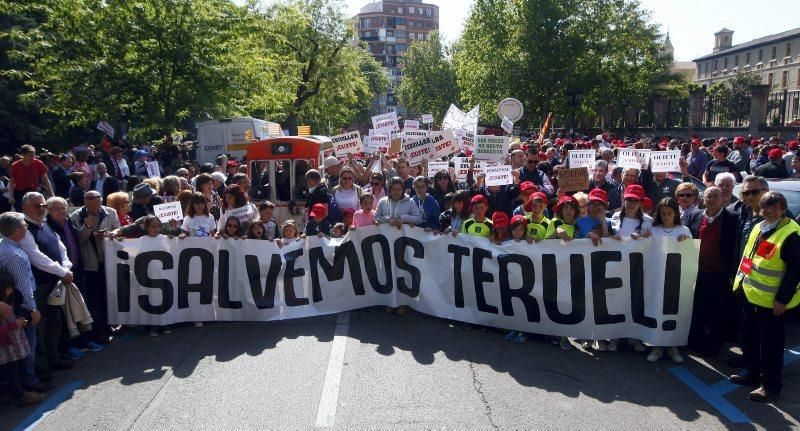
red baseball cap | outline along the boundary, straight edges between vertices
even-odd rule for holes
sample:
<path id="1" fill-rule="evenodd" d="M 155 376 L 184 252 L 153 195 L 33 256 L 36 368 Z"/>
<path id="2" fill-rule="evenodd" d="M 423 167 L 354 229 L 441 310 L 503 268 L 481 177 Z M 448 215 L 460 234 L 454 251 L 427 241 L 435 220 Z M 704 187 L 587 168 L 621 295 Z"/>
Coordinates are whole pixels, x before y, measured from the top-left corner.
<path id="1" fill-rule="evenodd" d="M 492 216 L 492 223 L 495 229 L 500 229 L 505 228 L 509 225 L 509 220 L 508 216 L 505 212 L 499 211 L 495 211 Z"/>
<path id="2" fill-rule="evenodd" d="M 520 194 L 524 194 L 531 193 L 535 192 L 538 188 L 532 182 L 528 181 L 525 181 L 520 184 L 519 188 L 520 190 Z"/>
<path id="3" fill-rule="evenodd" d="M 325 205 L 318 203 L 319 204 L 314 204 L 310 213 L 310 216 L 314 218 L 319 217 L 325 217 L 327 212 Z"/>
<path id="4" fill-rule="evenodd" d="M 645 194 L 644 190 L 642 186 L 637 184 L 633 184 L 626 187 L 623 198 L 626 199 L 635 199 L 640 201 L 644 200 Z"/>
<path id="5" fill-rule="evenodd" d="M 733 143 L 736 144 L 740 144 L 745 142 L 745 138 L 741 136 L 736 136 L 735 138 L 734 136 Z"/>
<path id="6" fill-rule="evenodd" d="M 795 150 L 796 149 L 800 146 L 796 140 L 792 140 L 787 143 L 787 148 L 791 150 Z"/>
<path id="7" fill-rule="evenodd" d="M 514 215 L 511 219 L 509 223 L 512 228 L 516 226 L 517 224 L 521 223 L 525 225 L 527 225 L 527 219 L 522 215 Z"/>
<path id="8" fill-rule="evenodd" d="M 573 196 L 569 195 L 565 195 L 560 198 L 559 199 L 557 203 L 554 207 L 554 212 L 558 213 L 563 205 L 566 204 L 572 204 L 577 209 L 575 210 L 579 209 L 579 204 L 578 202 Z"/>
<path id="9" fill-rule="evenodd" d="M 474 205 L 478 203 L 482 203 L 488 205 L 488 199 L 483 195 L 476 195 L 471 198 L 470 205 Z"/>
<path id="10" fill-rule="evenodd" d="M 588 199 L 589 202 L 600 202 L 604 204 L 604 205 L 608 205 L 608 197 L 607 192 L 599 188 L 595 188 L 589 192 Z"/>
<path id="11" fill-rule="evenodd" d="M 768 158 L 778 158 L 782 157 L 784 153 L 783 152 L 782 150 L 778 148 L 774 148 L 768 152 Z"/>
<path id="12" fill-rule="evenodd" d="M 653 208 L 653 202 L 650 198 L 645 196 L 642 202 L 643 207 L 646 209 L 652 210 Z"/>
<path id="13" fill-rule="evenodd" d="M 354 214 L 356 211 L 354 209 L 350 208 L 345 208 L 342 212 L 343 214 L 347 214 L 354 215 Z"/>

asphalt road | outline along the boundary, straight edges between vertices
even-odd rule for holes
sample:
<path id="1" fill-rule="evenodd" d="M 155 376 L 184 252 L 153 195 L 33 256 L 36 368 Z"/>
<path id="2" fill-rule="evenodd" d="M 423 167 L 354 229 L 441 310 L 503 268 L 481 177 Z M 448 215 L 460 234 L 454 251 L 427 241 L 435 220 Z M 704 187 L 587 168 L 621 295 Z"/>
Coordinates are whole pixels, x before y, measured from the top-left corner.
<path id="1" fill-rule="evenodd" d="M 730 385 L 724 379 L 732 370 L 723 365 L 728 353 L 711 362 L 690 356 L 682 367 L 666 359 L 653 365 L 631 349 L 614 353 L 567 351 L 541 340 L 519 344 L 506 342 L 501 332 L 463 331 L 460 326 L 409 311 L 405 316 L 364 310 L 339 315 L 271 323 L 218 323 L 199 328 L 179 326 L 170 334 L 150 338 L 141 328 L 129 330 L 104 351 L 87 355 L 74 370 L 57 373 L 56 386 L 43 406 L 23 408 L 0 404 L 0 430 L 34 429 L 38 430 L 287 429 L 329 428 L 340 429 L 428 429 L 783 429 L 800 427 L 800 359 L 800 353 L 787 352 L 783 397 L 772 406 L 747 401 L 747 389 Z M 800 346 L 800 319 L 790 323 L 788 346 Z"/>

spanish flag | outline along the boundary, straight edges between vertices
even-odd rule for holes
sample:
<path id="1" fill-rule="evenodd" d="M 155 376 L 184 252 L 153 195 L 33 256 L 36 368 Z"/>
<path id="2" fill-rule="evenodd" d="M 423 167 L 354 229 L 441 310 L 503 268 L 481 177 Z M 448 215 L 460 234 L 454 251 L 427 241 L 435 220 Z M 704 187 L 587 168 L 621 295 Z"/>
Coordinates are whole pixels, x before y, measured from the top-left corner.
<path id="1" fill-rule="evenodd" d="M 537 141 L 538 144 L 542 144 L 547 133 L 552 124 L 552 114 L 548 112 L 548 115 L 540 131 Z"/>

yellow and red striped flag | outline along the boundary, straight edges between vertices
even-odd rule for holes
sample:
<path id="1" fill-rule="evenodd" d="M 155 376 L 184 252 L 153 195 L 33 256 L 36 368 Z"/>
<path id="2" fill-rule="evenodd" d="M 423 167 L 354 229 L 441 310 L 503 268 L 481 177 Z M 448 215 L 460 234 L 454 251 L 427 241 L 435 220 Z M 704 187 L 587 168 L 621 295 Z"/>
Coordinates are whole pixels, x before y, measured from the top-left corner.
<path id="1" fill-rule="evenodd" d="M 552 114 L 548 112 L 548 115 L 540 131 L 537 141 L 538 144 L 542 144 L 546 135 L 552 124 Z"/>

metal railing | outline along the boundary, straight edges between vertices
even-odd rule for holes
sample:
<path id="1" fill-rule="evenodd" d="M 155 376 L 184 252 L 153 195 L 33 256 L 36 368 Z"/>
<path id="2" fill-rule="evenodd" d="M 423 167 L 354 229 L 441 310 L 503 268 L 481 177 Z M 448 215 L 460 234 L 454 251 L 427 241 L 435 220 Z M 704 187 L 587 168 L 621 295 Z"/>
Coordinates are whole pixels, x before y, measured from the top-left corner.
<path id="1" fill-rule="evenodd" d="M 769 96 L 766 123 L 771 126 L 800 126 L 800 90 L 789 91 L 785 90 L 773 93 Z"/>

